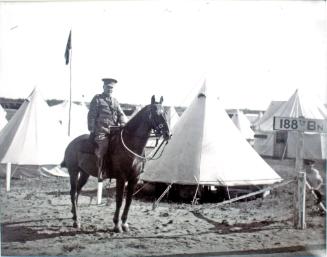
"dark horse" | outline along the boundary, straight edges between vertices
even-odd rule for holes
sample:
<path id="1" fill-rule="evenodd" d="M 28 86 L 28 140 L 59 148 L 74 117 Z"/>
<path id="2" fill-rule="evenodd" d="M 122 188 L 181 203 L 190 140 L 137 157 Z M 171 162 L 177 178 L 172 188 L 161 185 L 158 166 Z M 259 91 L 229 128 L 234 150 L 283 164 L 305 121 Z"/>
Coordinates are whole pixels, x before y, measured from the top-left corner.
<path id="1" fill-rule="evenodd" d="M 133 193 L 143 167 L 144 161 L 147 160 L 143 156 L 145 146 L 150 135 L 152 129 L 157 136 L 163 136 L 164 140 L 169 140 L 170 134 L 164 111 L 162 104 L 163 98 L 161 97 L 159 102 L 155 102 L 155 97 L 152 95 L 151 104 L 146 106 L 137 113 L 124 127 L 120 127 L 116 132 L 110 134 L 109 151 L 105 157 L 104 178 L 116 178 L 116 209 L 113 219 L 115 232 L 121 232 L 121 228 L 119 225 L 119 217 L 122 204 L 125 186 L 127 181 L 127 189 L 126 200 L 124 210 L 121 218 L 122 222 L 122 229 L 128 232 L 127 216 L 132 200 Z M 73 221 L 73 226 L 80 228 L 80 223 L 78 209 L 78 197 L 82 188 L 86 183 L 90 175 L 97 177 L 96 159 L 88 135 L 83 135 L 76 138 L 67 146 L 62 166 L 67 167 L 70 177 L 71 190 L 70 192 L 72 205 Z"/>

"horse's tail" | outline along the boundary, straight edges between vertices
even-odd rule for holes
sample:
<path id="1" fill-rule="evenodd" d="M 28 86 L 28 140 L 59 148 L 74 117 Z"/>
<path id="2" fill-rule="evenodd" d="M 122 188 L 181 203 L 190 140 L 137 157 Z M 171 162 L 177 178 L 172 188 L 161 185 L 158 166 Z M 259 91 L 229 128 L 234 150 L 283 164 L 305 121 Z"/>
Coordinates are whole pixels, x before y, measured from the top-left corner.
<path id="1" fill-rule="evenodd" d="M 63 160 L 60 165 L 60 167 L 67 167 L 66 164 L 65 160 Z"/>

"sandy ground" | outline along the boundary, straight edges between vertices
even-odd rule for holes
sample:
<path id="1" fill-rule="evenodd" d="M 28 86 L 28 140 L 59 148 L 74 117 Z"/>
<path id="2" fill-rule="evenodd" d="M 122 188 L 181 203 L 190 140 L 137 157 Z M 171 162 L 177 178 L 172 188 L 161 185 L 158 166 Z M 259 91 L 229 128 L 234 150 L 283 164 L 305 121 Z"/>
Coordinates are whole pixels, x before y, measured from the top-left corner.
<path id="1" fill-rule="evenodd" d="M 104 194 L 103 203 L 109 202 L 101 206 L 96 205 L 96 179 L 90 179 L 80 197 L 80 211 L 82 219 L 82 228 L 78 230 L 72 227 L 70 198 L 69 193 L 70 187 L 68 178 L 41 178 L 16 179 L 12 181 L 12 188 L 11 192 L 5 192 L 5 180 L 1 179 L 1 254 L 21 256 L 31 255 L 74 256 L 156 256 L 180 254 L 193 254 L 197 256 L 203 253 L 210 253 L 225 256 L 230 252 L 235 254 L 258 250 L 262 253 L 274 252 L 287 251 L 292 252 L 298 250 L 305 250 L 309 253 L 323 255 L 326 249 L 325 238 L 325 218 L 314 205 L 314 198 L 307 193 L 307 205 L 306 230 L 301 230 L 293 228 L 293 211 L 292 202 L 294 184 L 290 184 L 272 191 L 269 196 L 250 201 L 237 202 L 217 207 L 214 203 L 209 203 L 198 205 L 172 203 L 163 200 L 156 209 L 152 210 L 152 201 L 148 201 L 139 197 L 133 201 L 129 216 L 130 232 L 117 234 L 112 231 L 113 227 L 112 219 L 115 205 L 113 187 L 108 195 Z M 293 166 L 295 161 L 289 160 L 282 161 L 268 159 L 267 161 L 285 180 L 294 177 Z M 320 166 L 321 172 L 324 167 Z"/>

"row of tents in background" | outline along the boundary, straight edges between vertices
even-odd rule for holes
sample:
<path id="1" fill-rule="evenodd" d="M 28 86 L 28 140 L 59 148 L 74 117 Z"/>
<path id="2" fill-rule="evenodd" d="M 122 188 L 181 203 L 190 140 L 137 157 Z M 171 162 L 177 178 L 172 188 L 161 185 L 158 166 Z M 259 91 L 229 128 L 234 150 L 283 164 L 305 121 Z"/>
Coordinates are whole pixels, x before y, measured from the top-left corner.
<path id="1" fill-rule="evenodd" d="M 72 103 L 70 118 L 68 114 L 70 106 L 68 101 L 49 107 L 39 91 L 36 87 L 15 113 L 10 118 L 8 123 L 6 116 L 8 116 L 5 110 L 0 106 L 0 164 L 2 164 L 0 174 L 4 174 L 4 164 L 10 163 L 14 165 L 14 170 L 13 175 L 22 175 L 32 177 L 41 174 L 45 175 L 49 173 L 53 175 L 64 176 L 68 175 L 58 168 L 54 168 L 62 161 L 65 147 L 74 138 L 83 134 L 88 134 L 87 121 L 88 108 L 85 103 Z M 167 107 L 166 110 L 169 123 L 172 128 L 177 121 L 179 116 L 174 107 Z M 135 110 L 128 118 L 133 117 L 143 106 L 136 106 Z M 155 147 L 155 140 L 150 140 L 149 146 Z M 68 125 L 70 128 L 68 134 Z"/>
<path id="2" fill-rule="evenodd" d="M 246 116 L 241 111 L 235 111 L 230 118 L 217 98 L 213 96 L 204 84 L 190 105 L 180 117 L 173 107 L 167 109 L 169 122 L 172 129 L 173 136 L 160 159 L 148 162 L 142 175 L 143 181 L 150 181 L 168 183 L 189 184 L 224 185 L 226 186 L 272 184 L 282 179 L 264 161 L 259 155 L 283 158 L 295 158 L 296 139 L 292 132 L 281 132 L 273 130 L 273 117 L 303 117 L 311 119 L 327 119 L 327 111 L 325 106 L 303 94 L 298 89 L 286 102 L 272 102 L 264 114 L 251 124 Z M 68 175 L 60 169 L 54 167 L 62 161 L 65 147 L 72 138 L 80 134 L 88 133 L 87 128 L 87 116 L 88 108 L 84 105 L 73 104 L 71 115 L 71 137 L 67 137 L 69 103 L 65 102 L 50 108 L 41 96 L 39 91 L 35 89 L 0 132 L 0 163 L 4 165 L 11 162 L 14 166 L 13 175 L 39 176 L 41 174 L 50 174 L 60 176 Z M 327 134 L 304 133 L 304 157 L 310 159 L 326 159 L 327 151 Z M 0 110 L 0 126 L 6 122 L 4 110 Z M 2 165 L 1 174 L 5 174 L 5 169 Z M 139 111 L 142 107 L 137 107 L 135 112 Z"/>

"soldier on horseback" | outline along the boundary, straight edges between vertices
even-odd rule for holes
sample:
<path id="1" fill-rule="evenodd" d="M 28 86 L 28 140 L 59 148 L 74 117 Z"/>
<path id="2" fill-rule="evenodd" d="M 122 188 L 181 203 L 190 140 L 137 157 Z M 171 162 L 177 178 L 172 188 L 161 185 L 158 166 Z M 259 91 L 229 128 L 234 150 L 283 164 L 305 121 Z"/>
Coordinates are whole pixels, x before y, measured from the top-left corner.
<path id="1" fill-rule="evenodd" d="M 117 80 L 109 78 L 103 78 L 103 93 L 95 95 L 91 101 L 88 116 L 88 128 L 90 132 L 90 137 L 91 141 L 94 141 L 96 145 L 95 154 L 97 158 L 98 178 L 99 182 L 103 180 L 103 159 L 109 148 L 109 142 L 110 128 L 113 126 L 124 126 L 127 120 L 126 117 L 121 108 L 118 101 L 112 97 L 113 88 L 117 82 Z"/>

